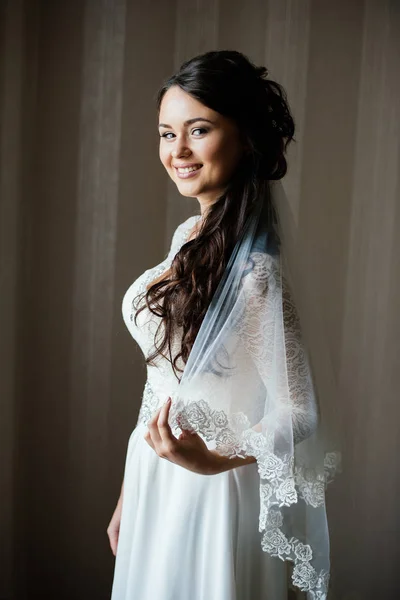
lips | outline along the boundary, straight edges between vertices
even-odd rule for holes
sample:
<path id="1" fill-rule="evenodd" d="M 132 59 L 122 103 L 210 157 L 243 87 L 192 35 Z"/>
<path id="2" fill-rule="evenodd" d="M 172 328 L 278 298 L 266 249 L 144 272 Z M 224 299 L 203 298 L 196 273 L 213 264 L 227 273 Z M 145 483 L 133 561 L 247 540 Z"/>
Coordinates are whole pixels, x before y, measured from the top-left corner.
<path id="1" fill-rule="evenodd" d="M 173 167 L 177 169 L 180 168 L 188 168 L 196 166 L 202 166 L 202 164 L 200 163 L 185 163 L 180 164 L 174 164 Z"/>
<path id="2" fill-rule="evenodd" d="M 202 167 L 202 164 L 196 164 L 194 163 L 189 165 L 175 166 L 175 168 L 176 170 L 181 173 L 193 171 L 198 170 Z"/>
<path id="3" fill-rule="evenodd" d="M 199 164 L 192 164 L 191 167 L 187 166 L 183 167 L 174 167 L 178 178 L 182 179 L 186 179 L 191 178 L 197 176 L 203 165 Z"/>

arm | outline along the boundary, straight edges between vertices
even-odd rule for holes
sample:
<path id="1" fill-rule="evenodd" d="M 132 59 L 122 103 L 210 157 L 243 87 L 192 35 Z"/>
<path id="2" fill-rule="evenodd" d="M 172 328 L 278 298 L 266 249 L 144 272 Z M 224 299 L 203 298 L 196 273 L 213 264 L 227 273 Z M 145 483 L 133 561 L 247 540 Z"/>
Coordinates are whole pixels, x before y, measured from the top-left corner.
<path id="1" fill-rule="evenodd" d="M 243 310 L 238 325 L 238 334 L 246 351 L 251 358 L 267 390 L 271 387 L 270 378 L 272 354 L 268 348 L 275 340 L 271 339 L 271 331 L 275 330 L 276 325 L 275 321 L 276 315 L 272 309 L 273 299 L 269 302 L 269 285 L 274 285 L 278 282 L 279 258 L 263 253 L 254 253 L 251 258 L 255 263 L 242 280 Z M 292 422 L 293 438 L 295 444 L 310 436 L 316 428 L 318 419 L 312 373 L 308 357 L 303 341 L 299 317 L 287 280 L 281 272 L 282 298 L 282 310 L 284 346 Z M 256 431 L 262 431 L 262 423 L 258 423 L 252 428 Z"/>
<path id="2" fill-rule="evenodd" d="M 314 399 L 311 375 L 301 337 L 298 319 L 286 282 L 281 300 L 282 304 L 277 315 L 275 312 L 276 300 L 280 298 L 280 287 L 271 294 L 271 303 L 268 297 L 269 291 L 268 284 L 279 284 L 278 272 L 275 272 L 275 283 L 273 270 L 280 267 L 276 264 L 276 258 L 264 253 L 254 253 L 254 267 L 249 270 L 243 279 L 240 302 L 240 313 L 235 321 L 236 333 L 254 364 L 261 380 L 269 392 L 273 411 L 276 391 L 271 384 L 271 367 L 277 355 L 271 352 L 271 333 L 277 325 L 279 347 L 284 353 L 285 368 L 288 375 L 289 399 L 289 426 L 291 416 L 294 444 L 306 438 L 314 431 L 316 420 Z M 209 450 L 199 435 L 181 427 L 182 433 L 177 439 L 172 433 L 168 423 L 169 402 L 160 408 L 149 422 L 145 437 L 147 442 L 159 456 L 194 472 L 202 474 L 214 474 L 255 462 L 252 446 L 249 446 L 246 458 L 237 457 L 231 458 Z M 255 432 L 264 432 L 263 424 L 261 420 L 253 426 Z M 278 436 L 286 432 L 277 428 L 274 434 Z M 283 331 L 279 326 L 283 319 Z M 276 409 L 282 410 L 279 404 Z"/>
<path id="3" fill-rule="evenodd" d="M 122 483 L 120 495 L 117 504 L 110 522 L 107 529 L 107 533 L 111 549 L 115 557 L 117 552 L 119 533 L 121 517 L 123 500 L 123 496 L 124 480 Z"/>

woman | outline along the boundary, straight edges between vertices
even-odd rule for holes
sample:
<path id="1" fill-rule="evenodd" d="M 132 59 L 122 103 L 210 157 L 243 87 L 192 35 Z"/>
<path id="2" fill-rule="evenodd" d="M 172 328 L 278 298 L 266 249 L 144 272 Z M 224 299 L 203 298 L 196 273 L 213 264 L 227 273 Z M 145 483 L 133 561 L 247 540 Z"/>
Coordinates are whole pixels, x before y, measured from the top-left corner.
<path id="1" fill-rule="evenodd" d="M 271 373 L 279 374 L 276 365 L 278 346 L 254 330 L 254 316 L 274 314 L 265 287 L 259 285 L 264 273 L 280 275 L 276 260 L 279 239 L 269 182 L 283 178 L 287 168 L 284 154 L 294 134 L 294 124 L 282 87 L 267 78 L 267 69 L 254 66 L 244 55 L 234 51 L 209 52 L 186 62 L 158 93 L 160 160 L 183 196 L 198 198 L 201 212 L 177 226 L 168 255 L 160 264 L 144 272 L 129 288 L 123 300 L 123 317 L 128 328 L 146 356 L 147 376 L 138 422 L 129 440 L 122 493 L 107 531 L 116 560 L 112 600 L 279 600 L 287 597 L 286 559 L 296 563 L 292 582 L 309 593 L 310 598 L 325 598 L 329 573 L 311 566 L 311 547 L 292 535 L 287 538 L 278 526 L 286 521 L 298 529 L 295 511 L 284 513 L 276 507 L 294 504 L 292 483 L 275 470 L 269 479 L 261 459 L 265 454 L 265 439 L 286 448 L 312 437 L 318 423 L 314 404 L 310 400 L 312 393 L 292 395 L 290 410 L 290 435 L 284 427 L 281 407 L 276 411 L 278 392 L 271 394 Z M 278 304 L 286 330 L 286 348 L 296 347 L 287 370 L 303 378 L 303 389 L 310 390 L 311 374 L 295 335 L 298 331 L 293 304 L 284 289 Z M 267 509 L 267 487 L 274 477 L 281 487 L 274 492 L 277 499 L 286 485 L 286 497 Z M 302 486 L 301 498 L 311 491 L 311 480 L 305 484 L 304 470 L 296 472 L 296 485 Z M 203 361 L 200 380 L 190 387 L 190 376 Z M 232 429 L 236 416 L 243 415 L 250 426 Z M 264 244 L 262 252 L 243 253 L 246 246 L 254 252 L 256 241 Z M 189 383 L 190 407 L 183 398 L 185 381 Z M 240 271 L 240 285 L 231 286 L 232 273 Z M 218 346 L 216 332 L 223 335 L 224 343 Z M 267 362 L 271 367 L 264 377 L 262 372 Z M 262 456 L 259 436 L 265 436 Z M 271 421 L 278 422 L 271 437 Z M 267 483 L 260 489 L 260 474 Z M 311 495 L 315 505 L 325 507 Z M 246 271 L 239 257 L 245 256 Z M 230 295 L 220 299 L 229 287 Z"/>

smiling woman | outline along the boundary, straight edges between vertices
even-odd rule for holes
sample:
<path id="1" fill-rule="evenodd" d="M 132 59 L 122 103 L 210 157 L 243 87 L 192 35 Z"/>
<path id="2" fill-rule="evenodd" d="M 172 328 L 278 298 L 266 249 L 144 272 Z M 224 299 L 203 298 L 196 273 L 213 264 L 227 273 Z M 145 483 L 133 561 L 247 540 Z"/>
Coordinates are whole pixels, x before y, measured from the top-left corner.
<path id="1" fill-rule="evenodd" d="M 159 113 L 160 145 L 159 153 L 161 161 L 171 178 L 176 184 L 182 196 L 195 197 L 199 200 L 202 215 L 216 201 L 224 191 L 245 151 L 238 127 L 234 121 L 207 107 L 177 85 L 169 88 L 162 100 Z"/>
<path id="2" fill-rule="evenodd" d="M 255 66 L 243 55 L 234 51 L 208 52 L 189 61 L 161 87 L 157 101 L 160 138 L 159 159 L 183 196 L 197 198 L 201 212 L 177 226 L 168 255 L 160 264 L 144 272 L 125 293 L 122 310 L 125 323 L 146 357 L 147 375 L 139 417 L 128 443 L 123 490 L 107 531 L 116 559 L 111 600 L 287 600 L 287 560 L 293 564 L 292 584 L 308 593 L 308 600 L 325 600 L 329 577 L 329 551 L 324 500 L 324 447 L 320 444 L 318 410 L 312 374 L 291 292 L 282 271 L 279 230 L 271 182 L 286 174 L 285 150 L 294 133 L 294 125 L 282 87 L 267 77 L 267 69 Z M 334 461 L 330 456 L 329 471 L 333 471 Z"/>

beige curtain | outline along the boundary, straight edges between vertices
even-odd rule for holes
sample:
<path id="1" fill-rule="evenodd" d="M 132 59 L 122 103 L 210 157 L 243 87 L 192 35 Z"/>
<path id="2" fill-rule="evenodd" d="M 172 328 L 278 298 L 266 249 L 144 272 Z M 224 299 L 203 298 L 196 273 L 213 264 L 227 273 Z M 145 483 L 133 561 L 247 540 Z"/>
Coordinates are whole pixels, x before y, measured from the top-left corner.
<path id="1" fill-rule="evenodd" d="M 238 49 L 265 66 L 287 91 L 297 125 L 296 144 L 290 148 L 290 169 L 284 183 L 296 218 L 302 251 L 314 270 L 340 390 L 338 408 L 343 417 L 344 473 L 328 493 L 328 509 L 332 546 L 332 600 L 365 600 L 397 597 L 400 472 L 398 468 L 400 408 L 396 377 L 400 370 L 399 176 L 400 82 L 400 4 L 395 0 L 162 0 L 137 2 L 130 0 L 3 0 L 0 4 L 0 407 L 0 600 L 109 598 L 114 564 L 105 532 L 119 493 L 127 441 L 137 417 L 145 375 L 142 355 L 122 323 L 121 302 L 125 290 L 141 272 L 164 258 L 174 226 L 199 209 L 197 201 L 179 197 L 159 164 L 154 95 L 161 82 L 186 58 L 209 49 Z"/>

